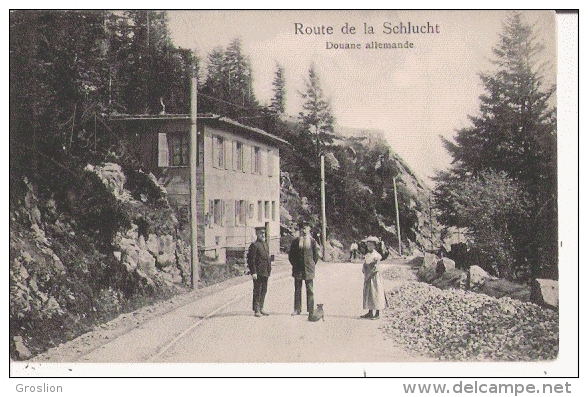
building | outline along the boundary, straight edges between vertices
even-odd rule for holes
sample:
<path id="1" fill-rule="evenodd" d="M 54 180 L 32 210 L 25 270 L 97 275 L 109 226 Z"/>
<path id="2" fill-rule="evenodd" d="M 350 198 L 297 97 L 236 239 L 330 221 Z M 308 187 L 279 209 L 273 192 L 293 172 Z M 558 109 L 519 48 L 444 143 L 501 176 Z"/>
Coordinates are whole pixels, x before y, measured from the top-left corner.
<path id="1" fill-rule="evenodd" d="M 209 114 L 197 116 L 197 194 L 198 244 L 199 254 L 223 262 L 230 256 L 242 257 L 249 244 L 255 239 L 254 227 L 265 226 L 271 253 L 278 253 L 280 245 L 280 146 L 287 145 L 286 141 L 259 129 L 247 126 L 225 117 Z M 123 115 L 110 117 L 116 129 L 127 136 L 129 142 L 145 166 L 145 171 L 152 172 L 167 191 L 170 204 L 176 208 L 180 221 L 189 232 L 190 184 L 189 155 L 190 115 L 165 115 Z"/>

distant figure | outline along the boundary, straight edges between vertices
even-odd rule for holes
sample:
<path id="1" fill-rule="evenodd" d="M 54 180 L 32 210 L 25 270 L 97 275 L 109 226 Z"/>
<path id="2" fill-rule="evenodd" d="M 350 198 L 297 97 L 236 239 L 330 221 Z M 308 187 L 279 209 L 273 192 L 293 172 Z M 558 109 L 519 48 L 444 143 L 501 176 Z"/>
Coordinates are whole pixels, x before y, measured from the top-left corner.
<path id="1" fill-rule="evenodd" d="M 253 281 L 253 299 L 252 308 L 256 317 L 267 316 L 269 314 L 263 310 L 268 281 L 271 271 L 271 258 L 269 254 L 269 249 L 268 244 L 265 238 L 265 227 L 255 227 L 257 239 L 250 245 L 247 256 L 247 262 Z"/>
<path id="2" fill-rule="evenodd" d="M 306 288 L 306 296 L 307 310 L 310 315 L 314 312 L 314 296 L 313 281 L 315 274 L 315 267 L 319 257 L 318 243 L 310 234 L 310 227 L 305 223 L 299 223 L 300 236 L 294 239 L 291 244 L 289 254 L 289 260 L 292 266 L 292 275 L 295 281 L 294 302 L 294 311 L 292 315 L 301 315 L 302 282 L 304 281 Z"/>
<path id="3" fill-rule="evenodd" d="M 357 259 L 358 255 L 358 248 L 359 250 L 358 244 L 354 241 L 350 246 L 350 256 L 349 260 Z"/>
<path id="4" fill-rule="evenodd" d="M 363 302 L 363 308 L 369 311 L 360 318 L 370 319 L 374 320 L 379 319 L 379 311 L 387 307 L 383 281 L 379 264 L 382 257 L 376 250 L 376 245 L 380 240 L 376 237 L 370 236 L 365 240 L 367 247 L 367 252 L 364 258 L 364 262 L 362 270 L 364 277 Z"/>

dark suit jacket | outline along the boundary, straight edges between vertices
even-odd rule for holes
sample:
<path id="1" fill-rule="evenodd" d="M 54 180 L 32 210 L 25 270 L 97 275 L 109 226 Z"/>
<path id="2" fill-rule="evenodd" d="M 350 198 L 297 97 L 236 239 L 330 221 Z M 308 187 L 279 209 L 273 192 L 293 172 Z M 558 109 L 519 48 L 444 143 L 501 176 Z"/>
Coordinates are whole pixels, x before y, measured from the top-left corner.
<path id="1" fill-rule="evenodd" d="M 301 238 L 297 237 L 291 243 L 289 254 L 289 260 L 292 266 L 292 276 L 297 279 L 302 279 L 309 280 L 314 278 L 315 272 L 315 265 L 319 258 L 318 243 L 311 237 L 311 252 L 307 252 L 306 254 L 312 257 L 312 263 L 305 263 L 304 258 L 304 249 L 300 249 L 299 243 Z"/>
<path id="2" fill-rule="evenodd" d="M 256 241 L 251 244 L 248 251 L 247 258 L 248 267 L 251 274 L 256 274 L 259 276 L 269 277 L 271 272 L 271 262 L 269 253 L 269 249 L 267 247 L 267 243 L 256 240 Z"/>

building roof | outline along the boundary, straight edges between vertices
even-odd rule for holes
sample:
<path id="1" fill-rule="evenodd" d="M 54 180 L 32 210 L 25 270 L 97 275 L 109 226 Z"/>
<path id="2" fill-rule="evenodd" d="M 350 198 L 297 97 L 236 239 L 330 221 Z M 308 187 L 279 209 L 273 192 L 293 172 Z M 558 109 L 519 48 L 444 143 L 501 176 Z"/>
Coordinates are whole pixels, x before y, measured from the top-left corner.
<path id="1" fill-rule="evenodd" d="M 289 142 L 283 139 L 269 133 L 261 129 L 245 125 L 226 117 L 214 114 L 206 113 L 206 114 L 197 114 L 197 122 L 201 120 L 205 121 L 208 124 L 214 124 L 225 127 L 247 134 L 254 138 L 260 138 L 263 140 L 268 140 L 276 143 L 289 145 Z M 190 114 L 171 114 L 149 115 L 134 115 L 118 114 L 116 115 L 111 115 L 109 120 L 116 121 L 139 121 L 158 120 L 162 121 L 179 120 L 183 120 L 190 121 Z"/>

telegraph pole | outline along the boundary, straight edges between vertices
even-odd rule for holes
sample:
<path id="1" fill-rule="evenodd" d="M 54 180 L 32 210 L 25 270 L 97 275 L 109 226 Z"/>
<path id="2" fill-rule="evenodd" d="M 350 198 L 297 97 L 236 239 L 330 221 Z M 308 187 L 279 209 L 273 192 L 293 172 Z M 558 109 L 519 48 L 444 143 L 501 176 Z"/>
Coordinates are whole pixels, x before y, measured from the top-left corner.
<path id="1" fill-rule="evenodd" d="M 394 194 L 395 200 L 396 220 L 397 229 L 398 243 L 398 251 L 400 256 L 402 256 L 401 233 L 400 235 L 400 231 L 399 214 L 398 201 L 397 194 L 396 181 L 396 177 L 397 176 L 393 177 Z"/>
<path id="2" fill-rule="evenodd" d="M 199 278 L 199 267 L 197 239 L 198 232 L 197 213 L 197 186 L 196 182 L 197 172 L 197 87 L 197 77 L 193 76 L 191 80 L 191 85 L 190 89 L 191 95 L 190 133 L 190 205 L 191 227 L 191 285 L 192 289 L 197 289 Z"/>
<path id="3" fill-rule="evenodd" d="M 326 206 L 325 201 L 326 203 L 325 192 L 325 167 L 324 154 L 321 153 L 320 159 L 321 163 L 321 202 L 322 224 L 321 238 L 322 248 L 322 256 L 324 261 L 325 256 L 326 238 Z"/>

